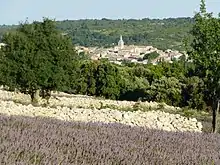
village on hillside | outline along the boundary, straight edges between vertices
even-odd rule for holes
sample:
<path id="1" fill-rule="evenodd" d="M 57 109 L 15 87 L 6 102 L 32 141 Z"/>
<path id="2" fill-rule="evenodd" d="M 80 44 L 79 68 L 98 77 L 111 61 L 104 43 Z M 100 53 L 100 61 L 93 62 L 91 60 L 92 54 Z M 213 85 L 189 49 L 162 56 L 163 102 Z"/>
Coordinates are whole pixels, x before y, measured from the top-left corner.
<path id="1" fill-rule="evenodd" d="M 125 45 L 125 44 L 121 35 L 117 45 L 113 47 L 109 48 L 92 47 L 76 46 L 76 50 L 78 54 L 83 53 L 87 54 L 91 60 L 95 60 L 106 59 L 110 62 L 115 63 L 121 65 L 123 61 L 124 62 L 138 63 L 147 64 L 151 63 L 154 65 L 159 64 L 157 63 L 163 61 L 171 63 L 175 60 L 179 60 L 183 56 L 187 58 L 187 54 L 184 52 L 180 52 L 176 50 L 174 50 L 168 49 L 164 51 L 159 49 L 152 46 L 148 46 L 130 45 Z M 150 60 L 144 57 L 149 54 L 154 53 L 152 52 L 157 52 L 158 56 Z M 4 43 L 0 43 L 0 48 L 5 45 Z"/>
<path id="2" fill-rule="evenodd" d="M 81 46 L 77 46 L 76 49 L 78 53 L 82 53 L 82 52 L 89 55 L 89 57 L 93 60 L 107 59 L 109 61 L 120 65 L 123 61 L 134 63 L 139 63 L 146 64 L 151 63 L 155 65 L 159 62 L 162 61 L 170 62 L 171 64 L 174 60 L 178 60 L 184 55 L 186 58 L 186 53 L 184 52 L 180 52 L 176 50 L 172 50 L 168 49 L 164 51 L 158 49 L 152 46 L 145 46 L 129 45 L 125 45 L 125 44 L 121 35 L 119 40 L 117 45 L 118 46 L 116 46 L 109 48 L 88 47 Z M 158 57 L 154 59 L 149 60 L 145 58 L 144 57 L 144 56 L 154 52 L 158 53 Z"/>

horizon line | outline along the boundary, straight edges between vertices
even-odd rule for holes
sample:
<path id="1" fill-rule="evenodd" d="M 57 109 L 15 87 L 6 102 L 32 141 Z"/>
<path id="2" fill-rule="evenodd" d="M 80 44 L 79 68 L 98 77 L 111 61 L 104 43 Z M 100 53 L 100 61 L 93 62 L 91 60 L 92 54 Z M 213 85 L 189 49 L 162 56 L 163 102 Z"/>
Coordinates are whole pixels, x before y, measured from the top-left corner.
<path id="1" fill-rule="evenodd" d="M 55 22 L 71 21 L 78 21 L 95 20 L 100 21 L 104 20 L 115 21 L 132 20 L 138 20 L 136 21 L 147 20 L 159 20 L 176 19 L 180 19 L 189 18 L 193 19 L 193 16 L 185 16 L 169 17 L 149 17 L 133 18 L 112 18 L 108 17 L 96 18 L 85 18 L 73 19 L 69 18 L 61 19 L 52 18 L 49 16 L 47 17 L 45 16 L 40 19 L 36 20 L 32 19 L 34 20 L 29 20 L 29 19 L 27 16 L 26 19 L 22 21 L 18 21 L 18 23 L 16 24 L 0 24 L 0 26 L 15 26 L 20 24 L 20 23 L 25 21 L 26 20 L 31 23 L 35 22 L 33 21 L 37 21 L 41 22 L 43 19 L 43 18 L 47 18 L 57 21 Z"/>

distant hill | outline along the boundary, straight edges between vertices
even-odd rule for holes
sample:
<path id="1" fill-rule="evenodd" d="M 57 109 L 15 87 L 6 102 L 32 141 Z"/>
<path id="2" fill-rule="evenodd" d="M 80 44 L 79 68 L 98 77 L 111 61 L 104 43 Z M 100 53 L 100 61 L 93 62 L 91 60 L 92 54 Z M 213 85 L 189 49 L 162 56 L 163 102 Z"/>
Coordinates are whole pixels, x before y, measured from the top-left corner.
<path id="1" fill-rule="evenodd" d="M 190 29 L 191 29 L 193 22 L 193 18 L 186 18 L 179 18 L 157 19 L 147 19 L 137 20 L 133 19 L 125 20 L 112 20 L 108 19 L 94 20 L 66 20 L 57 22 L 57 27 L 64 33 L 69 35 L 72 39 L 74 44 L 85 46 L 103 46 L 107 47 L 112 46 L 112 43 L 118 44 L 117 43 L 121 34 L 126 44 L 143 45 L 151 45 L 158 48 L 163 49 L 174 49 L 183 50 L 182 41 L 186 35 L 187 36 Z M 10 26 L 4 25 L 0 27 L 0 36 L 5 32 L 10 29 L 16 28 L 16 26 Z"/>

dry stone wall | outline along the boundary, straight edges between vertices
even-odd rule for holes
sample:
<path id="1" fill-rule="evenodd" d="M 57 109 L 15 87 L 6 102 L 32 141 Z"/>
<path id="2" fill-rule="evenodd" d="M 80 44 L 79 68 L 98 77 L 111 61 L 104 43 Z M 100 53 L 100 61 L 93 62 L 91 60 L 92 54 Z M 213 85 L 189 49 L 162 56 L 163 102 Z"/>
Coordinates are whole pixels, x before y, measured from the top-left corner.
<path id="1" fill-rule="evenodd" d="M 148 128 L 156 129 L 160 129 L 168 131 L 188 131 L 201 132 L 202 128 L 202 124 L 194 118 L 186 118 L 181 116 L 177 114 L 172 114 L 166 113 L 162 111 L 155 111 L 155 110 L 144 112 L 139 110 L 132 112 L 128 111 L 124 111 L 118 110 L 122 108 L 125 110 L 134 106 L 137 102 L 122 101 L 118 101 L 99 99 L 92 97 L 76 95 L 70 95 L 63 93 L 53 93 L 53 96 L 57 96 L 51 98 L 49 107 L 42 107 L 44 106 L 35 107 L 30 104 L 30 98 L 28 95 L 0 90 L 0 113 L 11 115 L 37 116 L 50 117 L 68 121 L 98 122 L 102 122 L 109 123 L 115 122 L 129 125 L 134 126 L 142 126 Z M 145 102 L 141 105 L 150 107 L 155 108 L 159 106 L 157 103 L 151 102 Z M 164 105 L 166 109 L 167 108 L 171 108 L 175 109 L 175 107 Z M 111 106 L 115 108 L 105 108 Z M 42 99 L 41 104 L 45 103 Z M 26 105 L 20 104 L 21 103 L 26 103 Z"/>

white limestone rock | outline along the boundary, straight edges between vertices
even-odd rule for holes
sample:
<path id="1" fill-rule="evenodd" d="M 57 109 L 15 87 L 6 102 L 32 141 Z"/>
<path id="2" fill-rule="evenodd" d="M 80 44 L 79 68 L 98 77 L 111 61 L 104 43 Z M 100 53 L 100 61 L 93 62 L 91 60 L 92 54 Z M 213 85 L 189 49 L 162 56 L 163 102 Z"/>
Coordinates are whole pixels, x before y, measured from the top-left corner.
<path id="1" fill-rule="evenodd" d="M 135 102 L 123 101 L 103 100 L 99 100 L 93 97 L 89 97 L 77 95 L 71 95 L 63 93 L 56 93 L 56 97 L 52 97 L 50 101 L 50 106 L 54 107 L 35 107 L 30 104 L 26 106 L 21 104 L 15 103 L 12 101 L 3 101 L 12 99 L 11 100 L 15 99 L 24 103 L 30 103 L 30 97 L 27 95 L 16 93 L 4 91 L 0 90 L 0 113 L 11 115 L 37 116 L 52 117 L 63 120 L 72 121 L 80 121 L 87 122 L 91 121 L 95 122 L 99 121 L 109 123 L 116 122 L 130 125 L 135 126 L 142 126 L 147 128 L 158 129 L 162 129 L 168 131 L 192 131 L 201 132 L 202 128 L 202 124 L 194 118 L 190 118 L 188 119 L 177 114 L 171 114 L 156 110 L 145 112 L 139 110 L 134 112 L 118 111 L 117 108 L 130 108 L 135 104 Z M 156 109 L 158 107 L 158 103 L 152 102 L 141 102 L 140 105 Z M 105 109 L 99 109 L 101 105 L 102 101 L 103 106 L 112 107 L 113 105 L 116 109 L 107 108 Z M 177 109 L 178 108 L 166 105 L 165 104 L 165 108 Z"/>

